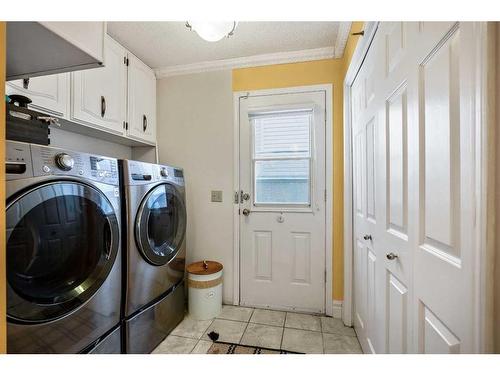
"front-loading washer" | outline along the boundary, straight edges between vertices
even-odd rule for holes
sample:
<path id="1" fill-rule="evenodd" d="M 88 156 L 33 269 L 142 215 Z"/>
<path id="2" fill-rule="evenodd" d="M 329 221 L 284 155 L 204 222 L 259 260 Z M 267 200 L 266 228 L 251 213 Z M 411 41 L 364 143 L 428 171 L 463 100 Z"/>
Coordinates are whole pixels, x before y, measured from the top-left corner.
<path id="1" fill-rule="evenodd" d="M 125 353 L 150 353 L 184 317 L 185 307 L 184 293 L 186 213 L 184 179 L 183 170 L 170 166 L 153 164 L 129 160 L 119 160 L 122 189 L 123 222 L 127 224 L 123 240 L 124 268 L 124 320 L 123 327 L 125 339 Z"/>
<path id="2" fill-rule="evenodd" d="M 120 326 L 121 285 L 121 244 L 120 225 L 121 221 L 118 164 L 116 159 L 33 144 L 6 141 L 6 201 L 7 324 L 8 353 L 78 353 L 108 333 Z M 121 349 L 113 348 L 112 353 Z"/>

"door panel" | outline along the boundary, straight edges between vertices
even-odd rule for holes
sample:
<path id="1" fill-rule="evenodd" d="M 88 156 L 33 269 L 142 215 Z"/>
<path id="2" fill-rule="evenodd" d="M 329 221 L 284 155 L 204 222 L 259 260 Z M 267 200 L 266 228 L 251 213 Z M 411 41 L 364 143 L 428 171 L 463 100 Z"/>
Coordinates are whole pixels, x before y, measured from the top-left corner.
<path id="1" fill-rule="evenodd" d="M 460 340 L 450 331 L 448 327 L 435 316 L 425 305 L 421 305 L 420 325 L 424 328 L 421 331 L 421 340 L 420 353 L 429 353 L 433 354 L 437 353 L 444 354 L 456 354 L 460 353 Z"/>
<path id="2" fill-rule="evenodd" d="M 255 280 L 259 280 L 272 281 L 272 232 L 268 231 L 254 231 L 254 264 L 255 274 L 254 276 Z"/>
<path id="3" fill-rule="evenodd" d="M 387 197 L 388 209 L 387 213 L 388 219 L 388 230 L 392 231 L 396 234 L 406 238 L 407 234 L 407 209 L 408 205 L 407 196 L 407 153 L 406 130 L 407 123 L 406 96 L 406 85 L 402 85 L 386 102 L 387 112 L 387 132 L 386 136 L 387 144 L 387 173 L 386 177 L 388 181 Z"/>
<path id="4" fill-rule="evenodd" d="M 366 272 L 366 252 L 365 247 L 362 241 L 357 239 L 354 255 L 355 273 L 355 313 L 356 317 L 355 322 L 355 328 L 357 328 L 358 336 L 361 343 L 363 339 L 366 339 L 366 335 L 363 335 L 365 327 L 366 317 L 366 281 L 367 277 Z"/>
<path id="5" fill-rule="evenodd" d="M 311 233 L 296 233 L 292 232 L 291 234 L 293 254 L 292 283 L 310 284 L 311 280 Z"/>
<path id="6" fill-rule="evenodd" d="M 459 104 L 459 87 L 451 85 L 459 85 L 457 44 L 459 33 L 458 29 L 446 42 L 430 55 L 426 62 L 420 66 L 420 79 L 422 87 L 423 117 L 424 149 L 423 179 L 424 215 L 424 244 L 431 248 L 459 258 L 459 248 L 455 241 L 459 214 L 458 210 L 459 185 L 453 182 L 459 181 Z"/>
<path id="7" fill-rule="evenodd" d="M 395 276 L 390 273 L 387 273 L 387 313 L 387 346 L 386 351 L 389 353 L 402 354 L 407 352 L 407 344 L 408 338 L 407 334 L 408 318 L 408 290 L 406 286 L 398 280 Z"/>
<path id="8" fill-rule="evenodd" d="M 326 95 L 324 91 L 309 92 L 274 95 L 251 96 L 240 101 L 240 272 L 240 305 L 321 313 L 325 312 L 325 172 L 325 105 Z"/>

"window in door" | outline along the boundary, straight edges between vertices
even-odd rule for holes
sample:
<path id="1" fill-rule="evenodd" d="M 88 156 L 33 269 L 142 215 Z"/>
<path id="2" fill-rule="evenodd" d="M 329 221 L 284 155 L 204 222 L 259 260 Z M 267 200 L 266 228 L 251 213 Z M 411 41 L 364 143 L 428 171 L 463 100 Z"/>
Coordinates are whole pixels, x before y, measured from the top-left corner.
<path id="1" fill-rule="evenodd" d="M 313 113 L 312 109 L 291 110 L 249 114 L 252 127 L 253 145 L 253 172 L 254 206 L 311 206 L 311 199 L 312 129 Z"/>

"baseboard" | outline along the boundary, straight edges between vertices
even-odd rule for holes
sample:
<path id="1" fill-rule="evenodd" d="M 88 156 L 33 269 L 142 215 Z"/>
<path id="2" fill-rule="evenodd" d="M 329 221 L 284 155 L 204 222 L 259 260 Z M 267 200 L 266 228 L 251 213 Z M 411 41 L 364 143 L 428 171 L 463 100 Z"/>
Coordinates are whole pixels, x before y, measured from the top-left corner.
<path id="1" fill-rule="evenodd" d="M 333 300 L 332 303 L 333 308 L 332 312 L 332 316 L 335 318 L 341 319 L 342 317 L 342 307 L 343 301 L 341 300 Z"/>

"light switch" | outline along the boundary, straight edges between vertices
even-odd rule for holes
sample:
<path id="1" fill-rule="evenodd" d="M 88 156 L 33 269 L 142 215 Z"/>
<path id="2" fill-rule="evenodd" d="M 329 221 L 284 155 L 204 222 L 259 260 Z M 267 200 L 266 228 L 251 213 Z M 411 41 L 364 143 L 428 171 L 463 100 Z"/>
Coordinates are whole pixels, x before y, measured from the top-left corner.
<path id="1" fill-rule="evenodd" d="M 223 200 L 223 192 L 219 190 L 214 190 L 212 191 L 211 192 L 211 202 L 222 202 Z"/>

